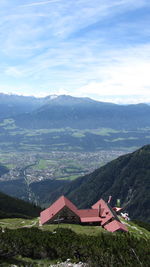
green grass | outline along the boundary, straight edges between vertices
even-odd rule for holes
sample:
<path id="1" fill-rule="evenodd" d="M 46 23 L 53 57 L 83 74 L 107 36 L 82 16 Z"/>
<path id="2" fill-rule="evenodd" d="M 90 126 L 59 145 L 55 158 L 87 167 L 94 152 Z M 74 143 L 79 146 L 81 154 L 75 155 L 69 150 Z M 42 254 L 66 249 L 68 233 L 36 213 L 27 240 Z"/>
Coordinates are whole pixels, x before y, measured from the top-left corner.
<path id="1" fill-rule="evenodd" d="M 81 138 L 85 137 L 85 134 L 84 134 L 80 132 L 74 132 L 72 135 L 72 136 L 77 138 Z"/>
<path id="2" fill-rule="evenodd" d="M 61 177 L 57 180 L 74 180 L 80 176 L 79 173 L 78 175 L 74 175 L 62 177 Z"/>
<path id="3" fill-rule="evenodd" d="M 4 119 L 2 123 L 0 123 L 0 126 L 3 126 L 1 127 L 5 126 L 10 125 L 15 123 L 16 122 L 12 119 Z"/>
<path id="4" fill-rule="evenodd" d="M 5 164 L 5 165 L 8 169 L 12 169 L 16 167 L 16 165 L 12 164 Z"/>
<path id="5" fill-rule="evenodd" d="M 42 226 L 39 226 L 39 218 L 32 219 L 30 220 L 18 218 L 12 218 L 10 219 L 0 219 L 0 227 L 4 228 L 15 229 L 25 227 L 38 227 L 43 230 L 53 231 L 57 228 L 61 227 L 62 228 L 68 228 L 75 232 L 79 234 L 84 234 L 92 236 L 97 236 L 100 232 L 109 233 L 101 227 L 99 226 L 85 226 L 74 224 L 46 224 Z M 130 233 L 140 239 L 141 237 L 146 239 L 150 239 L 150 232 L 144 228 L 141 227 L 131 221 L 125 221 L 125 220 L 121 218 L 122 223 L 124 223 L 127 227 Z"/>
<path id="6" fill-rule="evenodd" d="M 29 227 L 31 225 L 35 226 L 33 227 L 38 226 L 38 218 L 32 219 L 30 220 L 18 218 L 12 218 L 10 219 L 0 219 L 0 227 L 5 228 L 14 229 L 21 228 L 26 226 Z"/>
<path id="7" fill-rule="evenodd" d="M 120 131 L 114 129 L 108 128 L 98 128 L 100 129 L 95 129 L 88 132 L 90 132 L 97 135 L 106 136 L 110 136 L 110 134 L 115 133 L 119 133 Z"/>
<path id="8" fill-rule="evenodd" d="M 150 239 L 150 232 L 146 230 L 146 229 L 136 225 L 136 224 L 131 221 L 126 221 L 123 219 L 120 220 L 124 223 L 125 223 L 130 233 L 131 233 L 135 236 L 140 239 L 141 237 L 146 239 Z"/>
<path id="9" fill-rule="evenodd" d="M 145 140 L 149 140 L 149 128 L 144 129 L 140 129 L 134 132 L 130 132 L 123 130 L 117 130 L 109 128 L 85 129 L 83 130 L 70 128 L 50 129 L 43 129 L 33 130 L 17 128 L 13 119 L 8 119 L 3 121 L 0 125 L 3 129 L 7 130 L 11 140 L 17 139 L 15 136 L 19 135 L 21 141 L 17 145 L 13 143 L 6 142 L 1 144 L 0 149 L 3 150 L 5 145 L 5 151 L 7 148 L 7 151 L 13 150 L 15 151 L 17 149 L 23 151 L 29 151 L 34 150 L 38 152 L 41 151 L 46 151 L 50 150 L 59 151 L 86 151 L 88 148 L 87 138 L 87 134 L 98 135 L 103 139 L 102 143 L 102 147 L 98 147 L 99 143 L 97 146 L 93 145 L 93 149 L 97 150 L 101 150 L 104 146 L 106 141 L 110 143 L 110 146 L 116 146 L 116 148 L 120 149 L 120 142 L 125 142 L 125 147 L 127 142 L 138 142 L 138 138 L 137 134 L 142 132 L 145 136 Z M 63 131 L 68 136 L 76 138 L 76 144 L 70 145 L 70 143 L 62 143 L 62 135 Z M 44 143 L 45 135 L 49 135 L 50 138 L 54 141 L 52 144 L 46 145 Z M 126 133 L 131 134 L 126 139 Z M 1 135 L 4 136 L 6 132 L 2 132 Z M 58 143 L 55 143 L 58 138 Z M 128 150 L 128 144 L 126 149 Z M 5 140 L 4 138 L 1 140 Z M 79 143 L 79 139 L 81 139 Z M 117 136 L 114 135 L 117 134 Z M 86 149 L 85 147 L 86 144 Z"/>
<path id="10" fill-rule="evenodd" d="M 15 121 L 12 119 L 5 119 L 1 124 L 0 122 L 0 126 L 4 128 L 6 130 L 12 130 L 17 128 L 15 124 Z"/>
<path id="11" fill-rule="evenodd" d="M 107 233 L 108 232 L 101 227 L 99 226 L 85 226 L 74 224 L 46 224 L 42 226 L 41 225 L 40 229 L 51 231 L 53 232 L 56 229 L 60 227 L 63 228 L 71 229 L 73 231 L 78 234 L 85 234 L 91 236 L 95 236 L 99 235 L 100 231 L 101 232 Z"/>
<path id="12" fill-rule="evenodd" d="M 36 168 L 41 170 L 42 169 L 46 169 L 47 168 L 47 164 L 46 160 L 40 159 L 38 165 L 36 165 Z"/>
<path id="13" fill-rule="evenodd" d="M 85 226 L 73 224 L 58 224 L 60 225 L 52 224 L 46 224 L 40 227 L 40 228 L 44 230 L 54 231 L 57 227 L 66 228 L 68 228 L 79 234 L 84 234 L 92 236 L 96 236 L 101 232 L 108 233 L 108 231 L 99 226 Z M 134 223 L 131 221 L 128 222 L 122 219 L 120 220 L 124 223 L 125 223 L 130 233 L 134 235 L 135 236 L 140 239 L 141 238 L 150 239 L 150 232 L 147 230 L 143 228 L 138 226 Z"/>
<path id="14" fill-rule="evenodd" d="M 4 228 L 15 229 L 25 227 L 30 227 L 30 225 L 34 225 L 31 227 L 38 227 L 43 230 L 53 231 L 57 228 L 59 227 L 64 228 L 68 228 L 72 230 L 77 233 L 82 234 L 86 234 L 92 236 L 92 235 L 96 236 L 97 235 L 101 232 L 106 232 L 102 227 L 96 226 L 85 226 L 73 224 L 46 224 L 42 226 L 39 226 L 39 219 L 37 218 L 29 220 L 25 219 L 17 218 L 13 218 L 11 219 L 0 219 L 0 227 Z"/>
<path id="15" fill-rule="evenodd" d="M 2 261 L 0 258 L 0 266 L 2 267 L 19 266 L 21 267 L 26 266 L 26 267 L 30 266 L 45 267 L 49 267 L 53 264 L 55 264 L 59 261 L 58 260 L 52 261 L 53 260 L 44 259 L 38 260 L 36 259 L 32 260 L 34 259 L 18 256 L 14 257 L 10 258 L 12 259 L 4 259 L 6 260 L 2 259 Z"/>
<path id="16" fill-rule="evenodd" d="M 86 130 L 71 129 L 72 132 L 72 136 L 77 138 L 81 138 L 85 137 L 85 134 L 88 133 L 89 133 L 102 136 L 109 136 L 113 133 L 125 133 L 125 131 L 119 131 L 114 129 L 108 128 L 100 128 L 96 129 L 84 129 Z"/>
<path id="17" fill-rule="evenodd" d="M 63 128 L 59 128 L 61 129 L 45 129 L 31 130 L 25 130 L 21 131 L 24 132 L 26 136 L 35 136 L 44 134 L 53 133 L 60 133 L 65 131 L 65 129 Z"/>
<path id="18" fill-rule="evenodd" d="M 77 171 L 77 168 L 74 168 L 68 167 L 64 169 L 67 171 L 65 172 L 69 173 L 72 172 L 70 173 Z"/>
<path id="19" fill-rule="evenodd" d="M 123 138 L 119 137 L 121 138 L 118 138 L 114 139 L 108 141 L 110 142 L 115 142 L 127 140 L 138 140 L 140 138 L 134 137 Z"/>

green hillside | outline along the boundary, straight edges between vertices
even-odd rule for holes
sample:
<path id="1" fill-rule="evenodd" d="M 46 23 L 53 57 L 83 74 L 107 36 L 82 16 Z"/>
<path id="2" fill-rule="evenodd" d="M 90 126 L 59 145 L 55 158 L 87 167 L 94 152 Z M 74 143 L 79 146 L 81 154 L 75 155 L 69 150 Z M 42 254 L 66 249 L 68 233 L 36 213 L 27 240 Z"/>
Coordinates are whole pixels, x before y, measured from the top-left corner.
<path id="1" fill-rule="evenodd" d="M 41 210 L 40 208 L 33 205 L 32 204 L 16 198 L 14 198 L 2 193 L 0 193 L 0 218 L 14 218 L 18 217 L 23 218 L 30 218 L 39 216 L 39 214 Z"/>
<path id="2" fill-rule="evenodd" d="M 10 264 L 15 264 L 18 266 L 43 266 L 45 267 L 52 266 L 51 264 L 55 262 L 65 262 L 68 258 L 73 262 L 78 262 L 80 261 L 88 263 L 87 267 L 94 267 L 105 266 L 109 267 L 116 266 L 149 266 L 150 256 L 149 252 L 150 244 L 150 232 L 134 223 L 129 222 L 127 226 L 130 232 L 126 233 L 110 233 L 98 226 L 92 226 L 70 225 L 62 224 L 61 226 L 53 225 L 45 225 L 39 228 L 37 223 L 37 219 L 30 220 L 12 219 L 0 220 L 0 246 L 0 266 L 10 266 Z"/>
<path id="3" fill-rule="evenodd" d="M 66 193 L 68 197 L 81 207 L 91 206 L 94 203 L 101 197 L 107 200 L 109 195 L 113 196 L 112 197 L 112 205 L 116 204 L 117 199 L 121 199 L 121 205 L 126 207 L 126 211 L 128 211 L 131 218 L 141 220 L 150 221 L 150 144 L 133 153 L 122 156 L 115 160 L 109 163 L 103 167 L 97 170 L 91 174 L 79 179 L 73 183 L 72 182 L 71 188 L 66 189 Z"/>

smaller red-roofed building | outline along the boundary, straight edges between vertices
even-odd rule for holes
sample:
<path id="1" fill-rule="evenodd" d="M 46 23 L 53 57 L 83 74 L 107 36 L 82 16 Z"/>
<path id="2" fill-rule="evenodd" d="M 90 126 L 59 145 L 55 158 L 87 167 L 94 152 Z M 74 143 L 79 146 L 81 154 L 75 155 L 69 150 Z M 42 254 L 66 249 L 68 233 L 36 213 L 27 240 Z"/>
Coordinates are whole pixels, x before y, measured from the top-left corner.
<path id="1" fill-rule="evenodd" d="M 111 222 L 106 224 L 105 226 L 104 224 L 104 229 L 105 229 L 110 232 L 121 231 L 127 232 L 127 229 L 125 225 L 120 222 L 116 220 L 115 220 L 111 221 Z"/>
<path id="2" fill-rule="evenodd" d="M 59 223 L 57 222 L 66 223 L 72 223 L 86 225 L 84 224 L 93 225 L 98 225 L 111 232 L 120 231 L 128 231 L 125 225 L 122 224 L 119 219 L 116 213 L 112 208 L 109 203 L 107 203 L 102 199 L 101 199 L 93 205 L 91 209 L 77 209 L 77 207 L 68 199 L 64 196 L 61 196 L 58 200 L 53 203 L 50 207 L 41 212 L 40 217 L 40 224 L 42 225 L 48 223 Z"/>

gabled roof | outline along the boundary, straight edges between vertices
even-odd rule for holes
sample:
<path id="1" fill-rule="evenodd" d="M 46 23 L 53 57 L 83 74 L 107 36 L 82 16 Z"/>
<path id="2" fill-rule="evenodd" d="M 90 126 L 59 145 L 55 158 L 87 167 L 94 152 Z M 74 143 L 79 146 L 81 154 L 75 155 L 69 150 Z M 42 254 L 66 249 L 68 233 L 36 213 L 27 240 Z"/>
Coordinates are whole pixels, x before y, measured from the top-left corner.
<path id="1" fill-rule="evenodd" d="M 78 213 L 80 217 L 82 223 L 83 222 L 100 222 L 101 220 L 99 216 L 99 214 L 98 210 L 94 209 L 96 210 L 92 209 L 87 209 L 83 210 L 78 210 Z"/>
<path id="2" fill-rule="evenodd" d="M 126 226 L 122 223 L 118 221 L 114 220 L 113 221 L 109 223 L 104 226 L 105 229 L 110 232 L 114 232 L 120 230 L 118 231 L 123 231 L 127 232 L 128 230 Z"/>
<path id="3" fill-rule="evenodd" d="M 99 215 L 101 218 L 101 224 L 102 226 L 110 220 L 110 219 L 115 218 L 115 220 L 119 221 L 119 218 L 118 218 L 116 213 L 115 212 L 111 207 L 109 203 L 107 203 L 102 199 L 99 200 L 99 201 L 95 203 L 92 207 L 92 209 L 98 209 L 99 211 Z"/>
<path id="4" fill-rule="evenodd" d="M 107 208 L 107 203 L 102 199 L 98 200 L 92 207 L 92 209 L 99 209 L 99 207 L 103 207 Z"/>
<path id="5" fill-rule="evenodd" d="M 62 196 L 58 199 L 58 200 L 53 203 L 50 207 L 40 213 L 41 223 L 42 224 L 46 223 L 48 221 L 53 218 L 56 214 L 66 206 L 71 210 L 78 216 L 79 216 L 78 213 L 77 207 L 69 200 L 66 197 Z"/>

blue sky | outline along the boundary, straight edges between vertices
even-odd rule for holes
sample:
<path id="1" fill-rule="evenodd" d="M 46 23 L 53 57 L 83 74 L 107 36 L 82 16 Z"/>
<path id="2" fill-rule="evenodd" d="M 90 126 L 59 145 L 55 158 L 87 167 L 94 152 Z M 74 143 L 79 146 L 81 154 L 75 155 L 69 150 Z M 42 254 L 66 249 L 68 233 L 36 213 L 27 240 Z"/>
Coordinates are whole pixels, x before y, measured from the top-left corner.
<path id="1" fill-rule="evenodd" d="M 89 97 L 103 101 L 109 101 L 117 103 L 127 103 L 150 102 L 150 0 L 144 0 L 68 0 L 0 0 L 0 92 L 7 93 L 13 93 L 27 95 L 44 96 L 52 94 L 69 94 L 75 96 Z"/>

